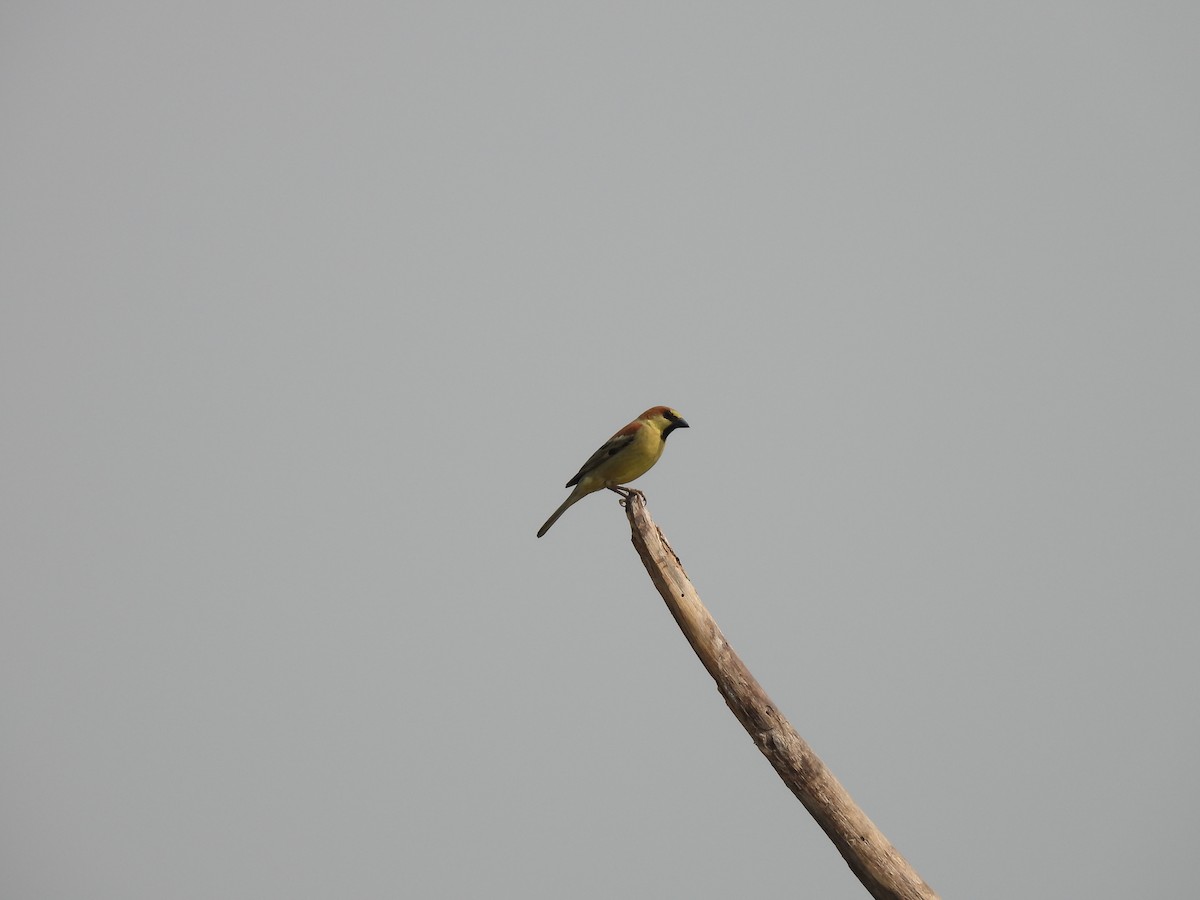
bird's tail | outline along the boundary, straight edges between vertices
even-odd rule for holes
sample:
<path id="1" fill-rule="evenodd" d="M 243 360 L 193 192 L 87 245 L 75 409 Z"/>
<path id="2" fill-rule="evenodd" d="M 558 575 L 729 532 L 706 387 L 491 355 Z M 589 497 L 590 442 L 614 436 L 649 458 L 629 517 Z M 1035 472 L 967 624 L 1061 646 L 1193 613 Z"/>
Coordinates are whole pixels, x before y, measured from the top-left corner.
<path id="1" fill-rule="evenodd" d="M 586 494 L 575 489 L 541 527 L 537 533 L 538 538 L 542 537 L 561 516 L 566 510 Z"/>

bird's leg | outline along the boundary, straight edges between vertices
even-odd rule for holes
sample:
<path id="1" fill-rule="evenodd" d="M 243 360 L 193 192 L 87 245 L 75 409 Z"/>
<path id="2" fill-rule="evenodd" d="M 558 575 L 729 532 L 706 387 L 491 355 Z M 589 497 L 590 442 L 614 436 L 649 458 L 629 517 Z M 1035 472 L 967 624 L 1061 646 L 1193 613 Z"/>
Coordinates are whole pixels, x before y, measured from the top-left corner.
<path id="1" fill-rule="evenodd" d="M 617 485 L 608 485 L 608 489 L 618 493 L 623 499 L 620 505 L 627 506 L 629 498 L 635 495 L 639 496 L 645 503 L 645 497 L 644 493 L 637 489 L 629 487 Z"/>

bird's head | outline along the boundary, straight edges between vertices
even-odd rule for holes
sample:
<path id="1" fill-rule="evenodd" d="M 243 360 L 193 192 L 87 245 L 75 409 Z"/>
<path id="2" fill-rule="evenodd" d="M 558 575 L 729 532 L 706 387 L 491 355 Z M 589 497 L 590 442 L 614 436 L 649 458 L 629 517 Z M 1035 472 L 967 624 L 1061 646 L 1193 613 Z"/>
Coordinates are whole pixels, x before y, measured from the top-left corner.
<path id="1" fill-rule="evenodd" d="M 661 432 L 664 440 L 675 428 L 689 428 L 688 424 L 676 410 L 665 406 L 657 406 L 645 411 L 638 419 Z"/>

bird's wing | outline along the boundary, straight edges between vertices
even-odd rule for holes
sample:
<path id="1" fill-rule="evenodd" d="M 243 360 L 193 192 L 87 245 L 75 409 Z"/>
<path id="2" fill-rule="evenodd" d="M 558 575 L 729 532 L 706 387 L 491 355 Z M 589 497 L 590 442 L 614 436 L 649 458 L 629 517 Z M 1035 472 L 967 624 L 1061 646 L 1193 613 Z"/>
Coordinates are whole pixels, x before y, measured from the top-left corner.
<path id="1" fill-rule="evenodd" d="M 596 451 L 584 464 L 572 479 L 564 487 L 570 487 L 577 484 L 580 479 L 617 454 L 630 445 L 634 441 L 636 432 L 641 426 L 641 422 L 634 422 L 619 431 Z"/>

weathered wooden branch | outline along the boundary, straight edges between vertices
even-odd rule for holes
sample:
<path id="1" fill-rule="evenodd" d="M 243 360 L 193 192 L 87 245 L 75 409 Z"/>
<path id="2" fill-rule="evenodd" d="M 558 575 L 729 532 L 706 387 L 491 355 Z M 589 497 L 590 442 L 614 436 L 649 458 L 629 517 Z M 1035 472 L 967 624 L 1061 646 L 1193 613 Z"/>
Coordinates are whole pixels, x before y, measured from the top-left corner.
<path id="1" fill-rule="evenodd" d="M 647 512 L 642 494 L 632 491 L 625 504 L 632 531 L 632 541 L 652 580 L 684 634 L 730 708 L 777 773 L 822 828 L 870 894 L 881 900 L 938 900 L 935 894 L 860 808 L 773 703 L 727 641 L 690 582 L 678 558 Z"/>

